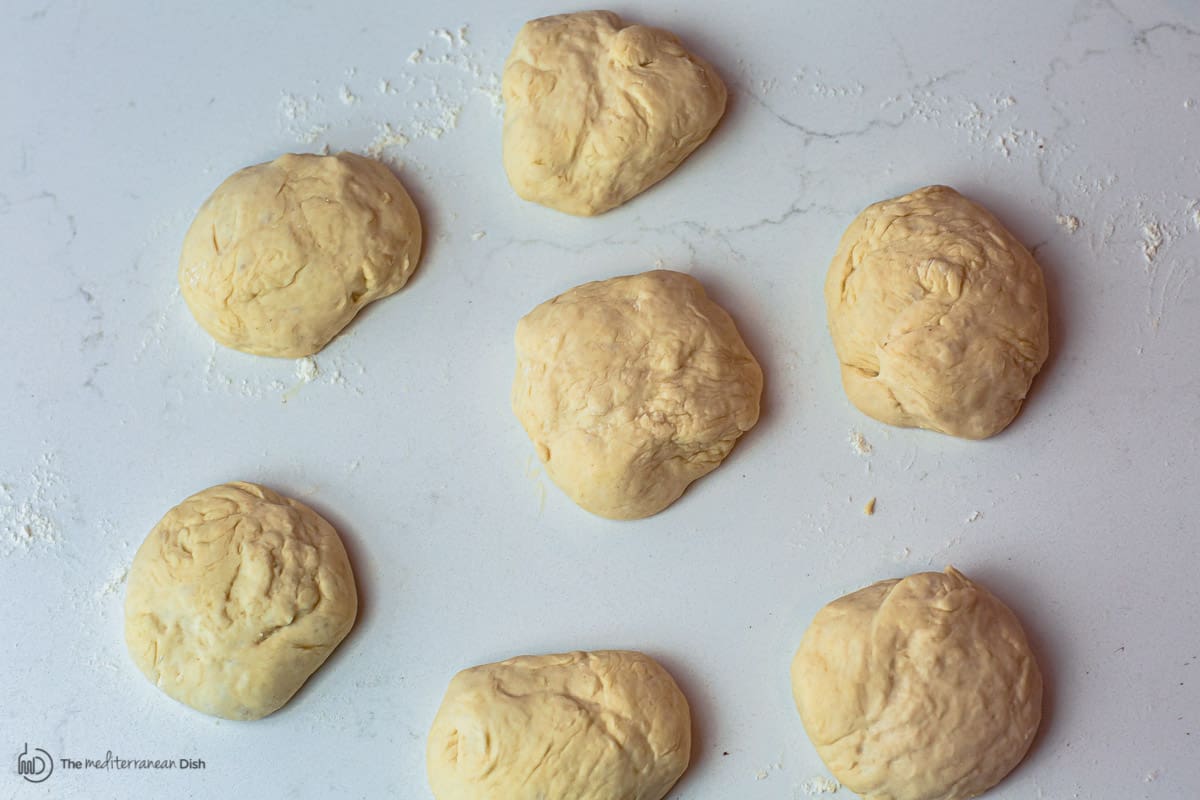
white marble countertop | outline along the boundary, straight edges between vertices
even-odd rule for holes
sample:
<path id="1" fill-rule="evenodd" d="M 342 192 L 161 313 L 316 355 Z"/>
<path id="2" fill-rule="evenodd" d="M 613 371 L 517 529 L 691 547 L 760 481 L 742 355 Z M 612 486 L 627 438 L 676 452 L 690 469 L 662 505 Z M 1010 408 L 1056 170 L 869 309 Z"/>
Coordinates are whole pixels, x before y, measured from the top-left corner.
<path id="1" fill-rule="evenodd" d="M 1195 520 L 1200 430 L 1200 5 L 1182 0 L 971 3 L 689 3 L 615 7 L 629 19 L 670 28 L 717 67 L 732 89 L 728 114 L 710 141 L 659 187 L 601 218 L 575 219 L 517 200 L 499 161 L 498 71 L 523 20 L 570 9 L 547 3 L 286 2 L 106 3 L 9 0 L 0 12 L 0 241 L 4 242 L 0 379 L 0 744 L 0 797 L 73 797 L 426 797 L 424 735 L 455 670 L 520 653 L 615 647 L 645 649 L 675 673 L 695 709 L 694 761 L 672 798 L 805 798 L 826 773 L 792 708 L 787 668 L 802 631 L 822 603 L 875 580 L 953 564 L 1009 602 L 1029 630 L 1048 682 L 1045 721 L 1029 757 L 988 799 L 1200 797 L 1200 541 Z M 508 406 L 514 322 L 537 303 L 577 283 L 662 265 L 696 274 L 735 318 L 767 374 L 764 418 L 724 465 L 663 514 L 639 523 L 606 522 L 576 509 L 543 474 Z M 940 181 L 986 204 L 1037 254 L 1050 284 L 1053 353 L 1017 422 L 982 444 L 880 425 L 858 413 L 843 396 L 820 293 L 825 271 L 844 226 L 867 203 Z M 332 518 L 348 542 L 365 601 L 357 629 L 287 708 L 255 724 L 212 720 L 167 699 L 127 659 L 122 634 L 123 574 L 138 544 L 166 509 L 196 490 L 230 479 L 251 479 L 305 499 Z M 190 318 L 175 288 L 178 245 L 196 207 L 230 171 L 282 153 L 325 147 L 380 153 L 397 169 L 423 211 L 428 245 L 416 277 L 400 294 L 374 305 L 318 357 L 313 381 L 296 362 L 255 358 L 216 347 Z M 86 771 L 61 768 L 39 786 L 18 777 L 15 759 L 26 745 L 60 758 L 202 758 L 203 769 Z"/>

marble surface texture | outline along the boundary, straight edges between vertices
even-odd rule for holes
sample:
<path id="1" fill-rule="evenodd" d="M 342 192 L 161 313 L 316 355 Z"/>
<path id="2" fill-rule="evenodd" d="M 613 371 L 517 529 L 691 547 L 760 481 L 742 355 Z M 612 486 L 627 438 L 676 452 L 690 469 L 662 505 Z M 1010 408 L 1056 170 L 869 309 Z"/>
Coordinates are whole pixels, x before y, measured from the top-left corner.
<path id="1" fill-rule="evenodd" d="M 292 1 L 180 3 L 7 0 L 0 8 L 0 270 L 0 586 L 0 797 L 426 797 L 424 735 L 454 671 L 516 654 L 613 647 L 645 649 L 675 673 L 695 710 L 694 762 L 671 796 L 680 800 L 804 798 L 830 786 L 792 706 L 787 667 L 804 628 L 822 603 L 873 581 L 953 564 L 1011 604 L 1028 629 L 1048 680 L 1044 725 L 1029 756 L 988 800 L 1200 797 L 1200 543 L 1196 520 L 1200 438 L 1200 5 L 1189 0 L 1012 0 L 1002 3 L 753 2 L 617 5 L 626 18 L 670 28 L 714 64 L 731 88 L 727 115 L 708 143 L 660 186 L 601 218 L 574 219 L 516 199 L 500 166 L 498 72 L 523 20 L 572 8 L 541 2 Z M 726 462 L 662 515 L 637 523 L 606 522 L 578 510 L 544 475 L 508 405 L 515 321 L 537 303 L 575 284 L 661 265 L 695 274 L 733 315 L 768 376 L 763 419 Z M 846 402 L 825 325 L 822 278 L 844 227 L 865 204 L 930 183 L 947 183 L 988 206 L 1037 254 L 1051 289 L 1052 354 L 1017 422 L 995 440 L 972 442 L 876 424 Z M 258 481 L 306 500 L 337 524 L 349 547 L 364 597 L 359 625 L 289 707 L 257 723 L 207 719 L 159 694 L 131 665 L 121 636 L 125 570 L 142 538 L 169 507 L 198 489 L 233 478 Z M 248 357 L 216 346 L 186 313 L 174 279 L 180 240 L 198 205 L 230 171 L 289 152 L 327 147 L 377 154 L 397 169 L 422 210 L 428 239 L 423 262 L 406 290 L 372 307 L 311 363 Z M 101 759 L 200 758 L 203 769 L 66 769 L 59 759 Z M 37 786 L 17 775 L 22 747 L 51 753 L 57 770 Z"/>

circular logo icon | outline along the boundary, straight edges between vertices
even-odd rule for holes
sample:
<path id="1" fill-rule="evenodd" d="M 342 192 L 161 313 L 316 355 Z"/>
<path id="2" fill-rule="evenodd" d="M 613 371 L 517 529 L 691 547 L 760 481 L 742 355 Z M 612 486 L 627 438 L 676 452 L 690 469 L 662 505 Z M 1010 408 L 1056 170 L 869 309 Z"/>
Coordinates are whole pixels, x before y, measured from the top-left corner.
<path id="1" fill-rule="evenodd" d="M 41 748 L 35 748 L 31 751 L 27 743 L 25 743 L 24 751 L 18 755 L 18 774 L 26 781 L 32 783 L 40 783 L 49 778 L 53 771 L 53 760 L 49 753 Z"/>

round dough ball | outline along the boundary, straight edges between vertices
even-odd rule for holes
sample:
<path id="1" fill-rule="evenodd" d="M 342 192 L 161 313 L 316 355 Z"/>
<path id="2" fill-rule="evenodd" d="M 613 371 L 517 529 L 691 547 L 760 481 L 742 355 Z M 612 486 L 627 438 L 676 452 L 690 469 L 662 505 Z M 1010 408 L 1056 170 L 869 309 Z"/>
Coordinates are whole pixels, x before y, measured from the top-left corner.
<path id="1" fill-rule="evenodd" d="M 347 152 L 331 156 L 287 154 L 271 162 L 242 169 L 223 182 L 201 207 L 184 240 L 178 271 L 182 295 L 198 323 L 223 345 L 252 354 L 281 357 L 303 357 L 319 351 L 350 322 L 366 304 L 400 290 L 418 264 L 422 239 L 419 212 L 399 181 L 384 164 Z"/>
<path id="2" fill-rule="evenodd" d="M 599 651 L 540 656 L 524 656 L 464 670 L 453 678 L 433 723 L 427 746 L 427 773 L 436 800 L 544 800 L 555 797 L 576 800 L 661 800 L 684 772 L 690 759 L 691 735 L 690 711 L 686 699 L 666 669 L 642 653 L 626 651 Z"/>
<path id="3" fill-rule="evenodd" d="M 540 18 L 523 25 L 504 67 L 502 82 L 504 102 L 503 161 L 511 185 L 520 197 L 575 215 L 596 215 L 622 204 L 665 177 L 708 137 L 725 111 L 726 87 L 711 66 L 687 51 L 672 33 L 639 25 L 625 25 L 617 15 L 606 11 L 592 11 Z"/>
<path id="4" fill-rule="evenodd" d="M 354 578 L 343 544 L 331 525 L 307 506 L 253 483 L 236 482 L 215 486 L 191 496 L 166 514 L 139 548 L 129 574 L 125 608 L 125 637 L 132 658 L 148 679 L 169 696 L 207 714 L 234 720 L 256 720 L 281 708 L 347 635 L 357 615 L 357 596 Z"/>
<path id="5" fill-rule="evenodd" d="M 586 511 L 614 519 L 634 519 L 654 515 L 675 501 L 691 482 L 715 469 L 731 450 L 738 438 L 757 423 L 763 375 L 727 313 L 707 297 L 700 283 L 686 274 L 662 270 L 581 285 L 535 308 L 518 323 L 516 334 L 517 367 L 512 396 L 513 410 L 529 435 L 550 478 Z"/>
<path id="6" fill-rule="evenodd" d="M 1048 354 L 1047 302 L 1042 270 L 1030 254 L 989 212 L 946 186 L 932 186 L 867 207 L 846 230 L 829 270 L 825 290 L 829 326 L 841 366 L 843 384 L 848 397 L 864 413 L 892 425 L 924 428 L 970 439 L 988 438 L 1004 429 L 1014 417 Z"/>
<path id="7" fill-rule="evenodd" d="M 959 800 L 976 796 L 1000 781 L 1021 761 L 1033 740 L 1041 718 L 1043 685 L 1040 672 L 1020 624 L 1010 610 L 991 594 L 951 567 L 943 573 L 920 573 L 901 580 L 882 581 L 825 605 L 808 628 L 792 663 L 791 678 L 795 700 L 807 733 L 830 771 L 846 787 L 870 800 Z"/>

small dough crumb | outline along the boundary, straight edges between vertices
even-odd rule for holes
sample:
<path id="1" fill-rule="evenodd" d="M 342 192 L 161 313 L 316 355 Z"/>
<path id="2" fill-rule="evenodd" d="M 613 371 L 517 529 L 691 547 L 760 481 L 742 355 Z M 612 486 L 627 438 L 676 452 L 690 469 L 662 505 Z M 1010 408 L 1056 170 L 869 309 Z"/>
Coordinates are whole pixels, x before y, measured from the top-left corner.
<path id="1" fill-rule="evenodd" d="M 1079 228 L 1081 224 L 1080 220 L 1075 215 L 1069 215 L 1059 214 L 1056 218 L 1057 223 L 1061 226 L 1066 229 L 1068 233 L 1075 233 Z"/>
<path id="2" fill-rule="evenodd" d="M 864 514 L 868 516 L 873 516 L 875 512 L 876 502 L 876 498 L 872 496 L 867 502 L 864 507 Z"/>

